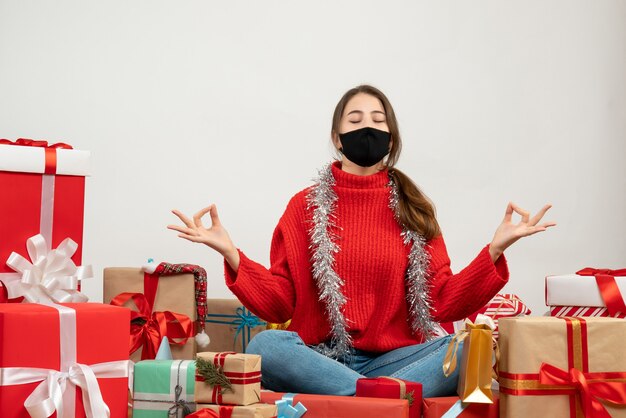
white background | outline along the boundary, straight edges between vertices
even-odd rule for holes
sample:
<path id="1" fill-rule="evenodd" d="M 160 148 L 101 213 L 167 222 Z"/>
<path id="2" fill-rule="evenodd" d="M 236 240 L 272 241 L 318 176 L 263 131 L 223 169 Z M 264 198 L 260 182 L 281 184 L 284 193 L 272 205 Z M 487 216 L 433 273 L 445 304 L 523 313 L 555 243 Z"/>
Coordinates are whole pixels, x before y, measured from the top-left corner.
<path id="1" fill-rule="evenodd" d="M 169 211 L 176 207 L 189 214 L 214 202 L 235 243 L 253 259 L 268 265 L 270 236 L 290 197 L 309 184 L 317 169 L 332 158 L 329 133 L 333 107 L 345 91 L 359 83 L 370 83 L 385 91 L 396 109 L 405 146 L 398 166 L 411 176 L 435 203 L 455 272 L 464 267 L 492 237 L 510 199 L 535 213 L 546 202 L 555 204 L 547 219 L 559 222 L 555 229 L 520 241 L 506 252 L 512 277 L 504 290 L 518 294 L 538 314 L 545 312 L 543 279 L 546 274 L 569 273 L 586 266 L 617 268 L 626 266 L 626 1 L 541 0 L 507 1 L 325 1 L 317 2 L 271 1 L 18 1 L 0 0 L 0 138 L 25 137 L 61 141 L 92 152 L 93 172 L 87 183 L 83 261 L 93 264 L 98 276 L 83 287 L 93 301 L 101 300 L 101 271 L 106 266 L 139 266 L 148 259 L 201 264 L 209 273 L 209 297 L 231 297 L 223 282 L 222 259 L 206 247 L 181 240 L 164 227 L 175 220 Z"/>

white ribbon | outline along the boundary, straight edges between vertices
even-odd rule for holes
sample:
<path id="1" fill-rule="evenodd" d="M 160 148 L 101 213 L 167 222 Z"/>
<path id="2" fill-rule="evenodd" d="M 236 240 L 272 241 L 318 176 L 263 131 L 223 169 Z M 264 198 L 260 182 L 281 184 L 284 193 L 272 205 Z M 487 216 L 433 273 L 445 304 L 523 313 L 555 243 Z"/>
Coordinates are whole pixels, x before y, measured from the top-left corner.
<path id="1" fill-rule="evenodd" d="M 65 239 L 56 249 L 49 251 L 44 237 L 39 234 L 27 239 L 27 249 L 31 261 L 14 252 L 9 257 L 6 264 L 20 274 L 13 276 L 4 277 L 4 281 L 9 298 L 25 297 L 28 302 L 44 304 L 86 302 L 89 298 L 77 290 L 79 281 L 93 277 L 91 265 L 77 267 L 71 259 L 78 247 L 77 243 L 69 238 Z"/>
<path id="2" fill-rule="evenodd" d="M 128 360 L 116 361 L 88 365 L 76 363 L 76 310 L 67 307 L 58 305 L 49 305 L 59 311 L 61 356 L 59 370 L 51 369 L 13 367 L 0 368 L 0 386 L 5 386 L 41 382 L 23 403 L 32 418 L 47 418 L 56 411 L 59 418 L 71 418 L 75 416 L 75 395 L 76 387 L 80 387 L 82 391 L 83 404 L 87 418 L 99 418 L 110 417 L 110 410 L 103 400 L 97 378 L 121 378 L 130 376 L 130 368 L 132 363 Z"/>

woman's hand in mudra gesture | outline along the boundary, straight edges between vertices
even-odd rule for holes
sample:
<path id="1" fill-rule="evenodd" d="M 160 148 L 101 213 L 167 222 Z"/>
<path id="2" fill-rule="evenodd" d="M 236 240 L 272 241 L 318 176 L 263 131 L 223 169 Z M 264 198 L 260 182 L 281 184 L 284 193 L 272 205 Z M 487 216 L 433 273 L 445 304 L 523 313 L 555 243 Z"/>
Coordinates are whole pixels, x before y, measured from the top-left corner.
<path id="1" fill-rule="evenodd" d="M 490 245 L 489 250 L 491 257 L 494 262 L 506 249 L 520 238 L 544 231 L 548 228 L 556 225 L 556 222 L 549 222 L 539 223 L 545 214 L 551 207 L 551 205 L 546 205 L 535 215 L 531 217 L 529 212 L 510 202 L 507 207 L 504 219 L 497 229 Z M 512 222 L 512 217 L 514 211 L 522 217 L 520 222 L 516 224 Z"/>
<path id="2" fill-rule="evenodd" d="M 167 228 L 179 232 L 178 236 L 193 242 L 204 244 L 215 250 L 221 254 L 236 272 L 239 264 L 239 254 L 228 233 L 221 223 L 218 215 L 216 206 L 214 204 L 201 210 L 194 215 L 192 220 L 176 209 L 171 211 L 183 222 L 184 226 L 174 225 L 168 225 Z M 210 214 L 212 226 L 208 228 L 203 225 L 202 217 L 208 213 Z"/>

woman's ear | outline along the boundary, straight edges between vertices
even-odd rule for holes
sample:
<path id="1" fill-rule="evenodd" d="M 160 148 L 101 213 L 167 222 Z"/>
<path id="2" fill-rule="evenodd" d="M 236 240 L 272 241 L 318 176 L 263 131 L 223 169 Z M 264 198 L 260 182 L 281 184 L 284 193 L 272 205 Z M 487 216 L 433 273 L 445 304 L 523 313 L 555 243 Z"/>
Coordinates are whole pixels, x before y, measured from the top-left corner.
<path id="1" fill-rule="evenodd" d="M 333 144 L 338 151 L 341 147 L 342 147 L 341 142 L 337 133 L 335 132 L 337 131 L 332 131 L 331 135 Z"/>

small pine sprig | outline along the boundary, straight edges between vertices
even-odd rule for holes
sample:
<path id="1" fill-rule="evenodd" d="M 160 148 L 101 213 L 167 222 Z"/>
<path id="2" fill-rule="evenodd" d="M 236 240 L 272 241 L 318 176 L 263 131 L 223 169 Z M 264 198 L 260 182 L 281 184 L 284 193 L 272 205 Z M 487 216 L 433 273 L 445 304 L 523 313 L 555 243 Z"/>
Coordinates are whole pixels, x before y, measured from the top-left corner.
<path id="1" fill-rule="evenodd" d="M 405 394 L 404 399 L 407 399 L 409 404 L 409 408 L 414 402 L 414 391 L 412 391 Z"/>
<path id="2" fill-rule="evenodd" d="M 205 383 L 211 386 L 217 386 L 221 387 L 221 393 L 223 394 L 227 391 L 233 392 L 231 381 L 226 376 L 221 368 L 213 364 L 212 362 L 200 357 L 196 357 L 196 373 L 202 377 Z"/>

